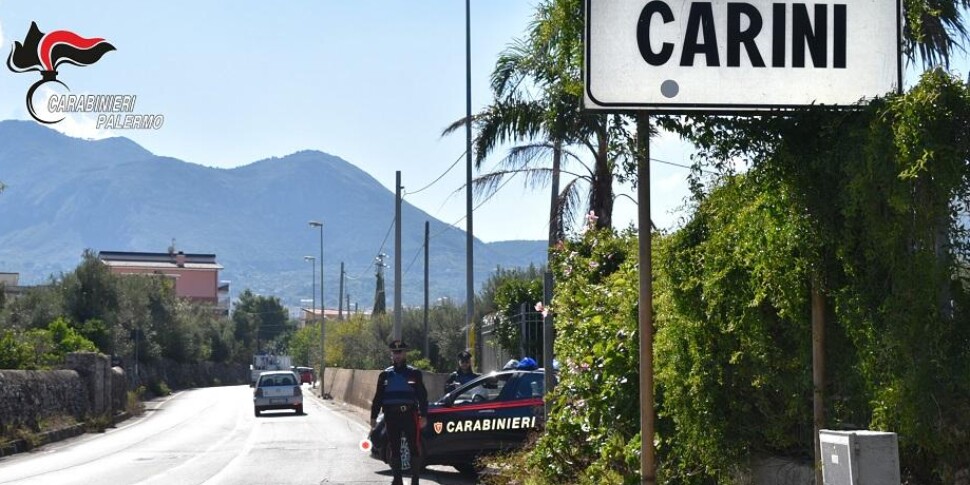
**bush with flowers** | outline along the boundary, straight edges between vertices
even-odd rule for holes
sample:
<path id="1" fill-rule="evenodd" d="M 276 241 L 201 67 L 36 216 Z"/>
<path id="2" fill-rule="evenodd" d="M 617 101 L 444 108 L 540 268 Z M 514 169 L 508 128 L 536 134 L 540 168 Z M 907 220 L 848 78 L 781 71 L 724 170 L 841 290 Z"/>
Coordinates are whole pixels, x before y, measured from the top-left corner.
<path id="1" fill-rule="evenodd" d="M 554 301 L 543 305 L 542 309 L 554 315 L 557 332 L 555 352 L 560 363 L 558 387 L 547 397 L 553 402 L 553 413 L 543 434 L 528 459 L 531 479 L 539 483 L 637 483 L 622 477 L 633 477 L 639 466 L 639 447 L 637 310 L 638 302 L 636 235 L 630 231 L 620 236 L 610 230 L 587 230 L 579 239 L 562 243 L 553 253 L 553 267 L 557 283 Z"/>

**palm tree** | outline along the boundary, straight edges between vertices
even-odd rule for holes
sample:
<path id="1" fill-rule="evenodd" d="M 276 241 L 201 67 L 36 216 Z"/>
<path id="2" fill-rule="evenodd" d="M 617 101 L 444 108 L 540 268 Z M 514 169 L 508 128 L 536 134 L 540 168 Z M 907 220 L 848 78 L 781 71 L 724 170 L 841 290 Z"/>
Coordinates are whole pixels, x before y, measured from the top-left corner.
<path id="1" fill-rule="evenodd" d="M 610 227 L 614 199 L 613 188 L 615 161 L 624 144 L 614 142 L 619 133 L 614 128 L 623 126 L 617 116 L 586 112 L 582 108 L 582 2 L 578 0 L 546 0 L 538 6 L 535 19 L 530 26 L 526 40 L 516 40 L 499 56 L 491 80 L 494 102 L 470 119 L 477 129 L 475 144 L 475 165 L 478 170 L 497 145 L 515 142 L 525 142 L 512 148 L 494 170 L 476 178 L 472 183 L 479 196 L 489 196 L 502 187 L 508 178 L 523 175 L 528 186 L 535 188 L 553 182 L 553 201 L 550 213 L 550 243 L 562 239 L 564 223 L 578 215 L 584 185 L 587 190 L 588 208 L 598 216 L 597 227 Z M 464 126 L 469 120 L 463 117 L 444 130 L 445 136 Z M 574 177 L 560 191 L 558 182 L 560 173 Z M 585 147 L 592 161 L 589 165 L 574 150 Z M 581 170 L 569 171 L 571 166 L 578 166 Z M 551 159 L 551 167 L 545 164 Z"/>
<path id="2" fill-rule="evenodd" d="M 951 56 L 954 50 L 962 50 L 970 36 L 966 28 L 964 16 L 970 5 L 970 0 L 905 0 L 904 36 L 905 54 L 910 61 L 915 61 L 917 52 L 925 67 L 940 64 L 949 68 Z"/>

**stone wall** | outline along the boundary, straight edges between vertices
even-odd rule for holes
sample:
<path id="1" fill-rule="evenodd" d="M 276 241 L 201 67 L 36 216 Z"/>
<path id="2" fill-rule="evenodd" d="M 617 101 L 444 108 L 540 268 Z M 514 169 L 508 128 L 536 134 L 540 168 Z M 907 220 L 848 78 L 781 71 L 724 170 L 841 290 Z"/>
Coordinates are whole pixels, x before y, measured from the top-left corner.
<path id="1" fill-rule="evenodd" d="M 127 370 L 131 375 L 133 388 L 144 386 L 149 389 L 162 382 L 172 390 L 221 385 L 233 385 L 248 384 L 250 379 L 248 365 L 236 364 L 207 362 L 191 364 L 182 364 L 168 360 L 162 360 L 157 362 L 139 364 L 136 377 L 134 368 L 130 366 Z"/>
<path id="2" fill-rule="evenodd" d="M 112 382 L 110 360 L 107 355 L 91 352 L 78 352 L 67 355 L 65 367 L 76 371 L 84 384 L 88 403 L 86 408 L 89 415 L 111 415 L 113 380 Z"/>
<path id="3" fill-rule="evenodd" d="M 110 359 L 102 354 L 86 352 L 68 354 L 65 364 L 66 370 L 40 371 L 0 370 L 0 429 L 12 429 L 21 425 L 35 431 L 44 418 L 70 416 L 81 422 L 95 416 L 114 416 L 124 411 L 128 401 L 129 379 L 147 387 L 150 382 L 164 383 L 172 389 L 178 389 L 216 385 L 236 385 L 248 383 L 248 368 L 238 364 L 203 363 L 199 364 L 179 364 L 169 361 L 139 366 L 137 380 L 134 375 L 134 369 L 129 369 L 130 377 L 122 368 L 110 366 Z"/>
<path id="4" fill-rule="evenodd" d="M 0 370 L 0 429 L 7 430 L 22 427 L 37 431 L 44 419 L 69 416 L 80 422 L 99 416 L 112 417 L 125 410 L 127 399 L 127 386 L 123 369 L 110 367 L 110 359 L 102 354 L 84 352 L 68 354 L 64 370 L 31 371 L 21 370 Z"/>
<path id="5" fill-rule="evenodd" d="M 0 370 L 0 429 L 11 429 L 22 426 L 35 431 L 39 429 L 39 423 L 46 418 L 68 416 L 81 420 L 88 414 L 88 394 L 86 385 L 77 372 L 72 370 L 40 371 L 8 370 Z"/>

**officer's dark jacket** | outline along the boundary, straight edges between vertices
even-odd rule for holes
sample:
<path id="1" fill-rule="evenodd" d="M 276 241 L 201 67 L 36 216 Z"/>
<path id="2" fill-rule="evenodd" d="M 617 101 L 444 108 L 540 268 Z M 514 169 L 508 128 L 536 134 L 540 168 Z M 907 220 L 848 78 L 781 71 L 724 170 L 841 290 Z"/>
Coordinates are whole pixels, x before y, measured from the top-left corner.
<path id="1" fill-rule="evenodd" d="M 444 387 L 445 392 L 449 392 L 466 383 L 480 376 L 479 375 L 469 370 L 469 372 L 463 372 L 460 368 L 452 373 L 446 381 Z"/>
<path id="2" fill-rule="evenodd" d="M 421 371 L 411 366 L 404 365 L 402 366 L 392 366 L 382 371 L 378 378 L 377 388 L 371 405 L 371 419 L 376 419 L 381 409 L 393 406 L 406 405 L 417 406 L 420 416 L 427 416 L 428 406 L 427 391 L 424 385 Z"/>

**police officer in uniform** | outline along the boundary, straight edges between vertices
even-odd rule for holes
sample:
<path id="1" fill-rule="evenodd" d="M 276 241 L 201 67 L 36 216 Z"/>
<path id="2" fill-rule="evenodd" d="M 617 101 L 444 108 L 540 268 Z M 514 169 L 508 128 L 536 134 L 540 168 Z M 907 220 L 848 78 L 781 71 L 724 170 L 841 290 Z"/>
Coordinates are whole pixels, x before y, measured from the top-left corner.
<path id="1" fill-rule="evenodd" d="M 471 366 L 471 354 L 467 351 L 463 351 L 458 354 L 458 369 L 449 376 L 444 386 L 444 392 L 447 393 L 470 381 L 480 375 L 473 372 Z"/>
<path id="2" fill-rule="evenodd" d="M 426 425 L 428 408 L 427 392 L 424 385 L 421 371 L 413 367 L 407 365 L 405 351 L 407 347 L 401 340 L 394 340 L 389 344 L 393 365 L 384 370 L 379 376 L 376 391 L 372 402 L 370 423 L 372 430 L 376 425 L 376 419 L 380 411 L 383 410 L 387 433 L 387 446 L 389 446 L 393 476 L 392 485 L 403 485 L 400 446 L 402 435 L 406 437 L 410 454 L 412 485 L 418 485 L 421 466 L 421 457 L 420 430 Z"/>

